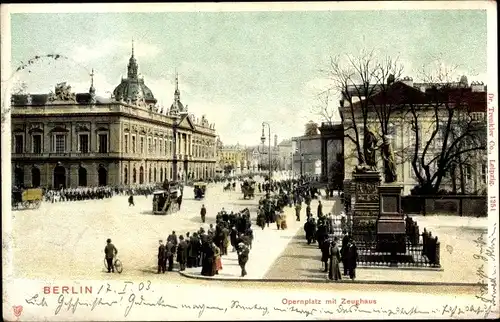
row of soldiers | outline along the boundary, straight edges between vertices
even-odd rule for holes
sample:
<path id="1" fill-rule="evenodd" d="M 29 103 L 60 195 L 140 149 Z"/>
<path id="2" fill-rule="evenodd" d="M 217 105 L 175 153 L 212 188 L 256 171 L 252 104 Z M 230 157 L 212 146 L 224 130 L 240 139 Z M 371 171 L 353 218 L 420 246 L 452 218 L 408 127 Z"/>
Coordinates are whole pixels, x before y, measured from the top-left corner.
<path id="1" fill-rule="evenodd" d="M 56 190 L 45 190 L 44 195 L 46 201 L 55 202 L 71 201 L 92 200 L 96 200 L 108 198 L 111 198 L 115 193 L 114 189 L 110 187 L 104 187 L 86 188 L 80 187 L 82 188 L 71 188 Z"/>

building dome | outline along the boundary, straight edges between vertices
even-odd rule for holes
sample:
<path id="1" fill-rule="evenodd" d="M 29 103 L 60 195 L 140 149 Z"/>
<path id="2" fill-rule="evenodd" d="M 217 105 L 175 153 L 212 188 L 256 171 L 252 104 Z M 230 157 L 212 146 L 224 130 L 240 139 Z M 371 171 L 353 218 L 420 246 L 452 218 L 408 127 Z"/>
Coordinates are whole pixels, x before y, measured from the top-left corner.
<path id="1" fill-rule="evenodd" d="M 127 78 L 122 78 L 121 83 L 114 89 L 113 94 L 115 99 L 119 101 L 121 100 L 134 102 L 143 101 L 147 104 L 156 104 L 157 100 L 155 99 L 153 94 L 151 90 L 144 84 L 144 79 L 138 77 L 138 65 L 136 60 L 134 56 L 134 52 L 133 41 L 132 44 L 132 54 L 129 60 Z"/>

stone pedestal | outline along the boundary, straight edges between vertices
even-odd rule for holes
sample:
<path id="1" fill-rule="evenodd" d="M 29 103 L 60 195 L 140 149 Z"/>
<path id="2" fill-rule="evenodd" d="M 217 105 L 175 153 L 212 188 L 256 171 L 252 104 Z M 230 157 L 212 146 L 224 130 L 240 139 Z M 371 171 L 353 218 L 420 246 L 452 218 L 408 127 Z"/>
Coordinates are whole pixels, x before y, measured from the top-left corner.
<path id="1" fill-rule="evenodd" d="M 401 208 L 401 192 L 404 186 L 394 183 L 380 185 L 378 188 L 380 204 L 380 215 L 377 221 L 377 250 L 381 252 L 400 253 L 406 253 L 406 245 L 405 241 L 406 229 L 404 217 Z"/>
<path id="2" fill-rule="evenodd" d="M 359 241 L 374 242 L 376 237 L 376 223 L 379 216 L 379 198 L 378 187 L 380 184 L 380 173 L 377 171 L 367 171 L 363 172 L 357 172 L 353 173 L 353 183 L 355 187 L 355 191 L 353 195 L 352 214 L 352 235 L 355 241 Z"/>

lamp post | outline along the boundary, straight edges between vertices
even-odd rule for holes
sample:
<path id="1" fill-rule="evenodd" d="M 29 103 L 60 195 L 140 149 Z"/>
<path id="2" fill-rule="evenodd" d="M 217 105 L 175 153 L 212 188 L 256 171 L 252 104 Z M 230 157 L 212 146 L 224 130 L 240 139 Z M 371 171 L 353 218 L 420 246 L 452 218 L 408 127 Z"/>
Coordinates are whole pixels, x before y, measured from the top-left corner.
<path id="1" fill-rule="evenodd" d="M 269 180 L 270 182 L 272 177 L 272 173 L 271 150 L 271 137 L 270 132 L 271 134 L 269 123 L 265 122 L 263 122 L 262 125 L 262 129 L 261 142 L 264 147 L 264 145 L 266 140 L 265 131 L 265 125 L 267 125 L 268 129 L 269 145 L 268 149 L 269 157 Z M 264 153 L 260 151 L 259 149 L 259 153 Z"/>

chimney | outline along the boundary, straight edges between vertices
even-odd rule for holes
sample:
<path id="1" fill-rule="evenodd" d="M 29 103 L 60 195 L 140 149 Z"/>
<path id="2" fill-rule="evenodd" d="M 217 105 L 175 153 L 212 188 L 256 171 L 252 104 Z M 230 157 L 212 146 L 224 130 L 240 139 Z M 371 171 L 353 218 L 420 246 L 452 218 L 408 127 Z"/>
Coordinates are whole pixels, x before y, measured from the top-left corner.
<path id="1" fill-rule="evenodd" d="M 485 86 L 483 82 L 474 82 L 474 80 L 471 84 L 471 91 L 474 92 L 485 92 Z"/>
<path id="2" fill-rule="evenodd" d="M 413 79 L 410 77 L 405 77 L 400 81 L 403 83 L 408 86 L 413 87 Z"/>

